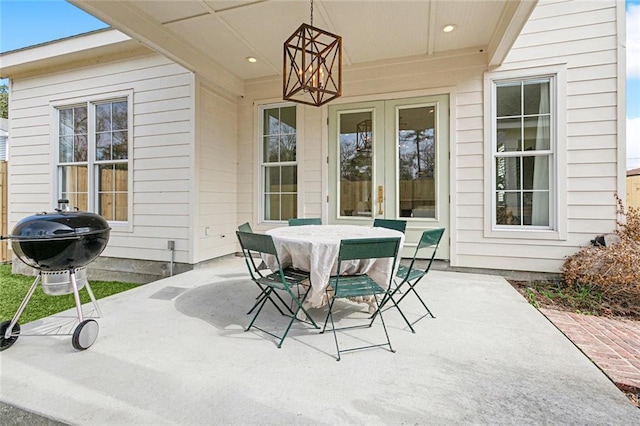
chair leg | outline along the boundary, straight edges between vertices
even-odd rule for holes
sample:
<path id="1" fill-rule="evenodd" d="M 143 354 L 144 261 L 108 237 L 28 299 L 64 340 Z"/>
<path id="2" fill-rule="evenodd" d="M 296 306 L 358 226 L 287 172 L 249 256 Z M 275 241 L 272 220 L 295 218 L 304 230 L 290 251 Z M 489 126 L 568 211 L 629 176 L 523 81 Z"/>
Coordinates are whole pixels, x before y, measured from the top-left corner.
<path id="1" fill-rule="evenodd" d="M 297 310 L 292 314 L 293 319 L 298 319 L 298 314 L 301 310 L 309 321 L 300 320 L 300 321 L 309 323 L 309 322 L 313 325 L 316 330 L 320 328 L 308 312 L 304 307 L 304 303 L 308 294 L 308 290 L 303 296 L 302 299 L 292 297 L 292 299 L 298 306 Z"/>
<path id="2" fill-rule="evenodd" d="M 415 289 L 415 286 L 418 281 L 412 283 L 408 281 L 403 281 L 390 293 L 386 294 L 381 304 L 382 312 L 395 307 L 401 315 L 403 319 L 412 332 L 415 333 L 413 325 L 428 315 L 435 318 Z M 424 315 L 411 323 L 400 308 L 399 305 L 404 298 L 411 292 L 413 292 L 428 313 Z M 410 287 L 406 292 L 402 293 L 401 289 L 405 283 Z M 397 293 L 401 293 L 401 297 L 396 301 L 393 296 Z M 390 300 L 394 306 L 384 307 Z M 372 323 L 375 318 L 376 312 L 372 317 Z"/>
<path id="3" fill-rule="evenodd" d="M 284 313 L 275 301 L 270 298 L 268 299 L 280 313 L 281 315 L 286 316 L 293 314 L 292 310 L 277 292 L 272 293 L 279 299 L 283 306 L 285 306 L 289 312 L 289 314 Z M 262 293 L 256 297 L 256 301 L 252 308 L 247 313 L 248 316 L 252 311 L 260 304 L 261 300 L 266 297 L 265 294 L 267 289 L 260 287 L 262 289 Z"/>
<path id="4" fill-rule="evenodd" d="M 397 303 L 393 296 L 394 292 L 390 294 L 388 298 L 387 297 L 383 298 L 383 303 L 380 303 L 379 308 L 372 316 L 370 326 L 372 325 L 375 318 L 379 313 L 382 317 L 382 312 L 386 311 L 394 306 L 400 314 L 407 325 L 413 333 L 416 333 L 412 325 L 398 305 L 399 301 Z M 390 302 L 394 305 L 383 309 L 384 305 Z M 404 293 L 403 296 L 408 293 Z"/>
<path id="5" fill-rule="evenodd" d="M 377 311 L 380 312 L 380 317 L 383 327 L 387 341 L 387 343 L 391 352 L 395 353 L 396 351 L 392 348 L 390 340 L 384 319 L 381 311 L 380 310 L 381 306 L 379 302 L 375 299 L 377 307 Z"/>
<path id="6" fill-rule="evenodd" d="M 431 318 L 435 318 L 435 317 L 427 306 L 423 300 L 417 292 L 414 287 L 415 283 L 414 285 L 411 285 L 409 282 L 410 288 L 411 286 L 410 291 L 413 291 L 416 296 L 419 300 L 420 302 L 427 312 L 427 314 L 423 315 L 420 319 L 427 315 L 431 316 Z M 416 322 L 420 320 L 416 320 L 414 323 Z"/>
<path id="7" fill-rule="evenodd" d="M 340 350 L 336 332 L 336 329 L 332 313 L 332 308 L 335 301 L 334 297 L 329 304 L 327 316 L 325 320 L 324 326 L 320 334 L 324 333 L 325 332 L 327 323 L 330 318 L 332 325 L 332 329 L 336 346 L 337 354 L 337 361 L 341 360 L 340 354 Z"/>
<path id="8" fill-rule="evenodd" d="M 282 300 L 277 292 L 273 288 L 269 287 L 265 291 L 264 295 L 261 299 L 258 310 L 252 320 L 248 327 L 245 331 L 248 331 L 252 327 L 257 329 L 278 339 L 277 346 L 280 349 L 294 321 L 297 320 L 297 314 L 302 310 L 306 315 L 308 320 L 302 321 L 312 325 L 315 329 L 319 329 L 319 327 L 303 306 L 303 304 L 306 299 L 307 293 L 303 296 L 302 300 L 295 298 L 294 293 L 288 292 L 298 306 L 295 312 L 291 311 L 291 315 L 284 315 L 290 317 L 290 320 L 285 330 L 281 336 L 254 325 L 254 323 L 267 301 L 268 299 L 277 307 L 276 303 L 270 298 L 271 294 L 275 295 L 281 300 Z"/>
<path id="9" fill-rule="evenodd" d="M 259 304 L 259 306 L 258 310 L 254 316 L 253 317 L 249 325 L 245 331 L 249 331 L 253 325 L 258 316 L 266 303 L 267 300 L 271 300 L 268 295 L 272 292 L 272 288 L 267 288 L 265 290 L 263 298 L 261 300 L 256 306 Z"/>

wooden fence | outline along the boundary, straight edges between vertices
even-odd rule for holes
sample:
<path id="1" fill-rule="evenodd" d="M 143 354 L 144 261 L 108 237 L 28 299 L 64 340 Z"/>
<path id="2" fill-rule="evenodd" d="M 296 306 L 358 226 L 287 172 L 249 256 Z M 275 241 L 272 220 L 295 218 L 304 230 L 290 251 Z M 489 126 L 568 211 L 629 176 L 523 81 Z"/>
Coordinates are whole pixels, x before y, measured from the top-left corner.
<path id="1" fill-rule="evenodd" d="M 630 207 L 640 208 L 640 175 L 636 175 L 632 176 L 627 176 L 626 184 L 627 188 L 626 207 L 632 206 Z"/>
<path id="2" fill-rule="evenodd" d="M 8 216 L 7 195 L 8 189 L 7 185 L 8 165 L 7 161 L 0 161 L 0 235 L 6 236 L 8 233 Z M 0 240 L 0 263 L 5 262 L 10 260 L 8 246 L 8 240 Z"/>

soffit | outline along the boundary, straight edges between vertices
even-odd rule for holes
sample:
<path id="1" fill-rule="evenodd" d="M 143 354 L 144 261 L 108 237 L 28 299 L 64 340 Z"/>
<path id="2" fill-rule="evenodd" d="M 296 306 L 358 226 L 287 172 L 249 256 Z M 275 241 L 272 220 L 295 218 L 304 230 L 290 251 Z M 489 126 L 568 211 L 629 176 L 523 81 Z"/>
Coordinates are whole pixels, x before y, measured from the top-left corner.
<path id="1" fill-rule="evenodd" d="M 241 80 L 280 75 L 282 71 L 283 43 L 302 23 L 310 23 L 310 2 L 305 0 L 210 1 L 206 0 L 154 1 L 128 0 L 69 0 L 74 4 L 114 27 L 148 45 L 194 71 L 206 75 L 214 67 L 219 74 L 228 72 L 227 79 Z M 493 46 L 510 47 L 538 0 L 423 0 L 314 0 L 313 25 L 343 37 L 343 58 L 346 66 L 406 57 L 438 55 L 469 49 L 485 50 Z M 446 24 L 456 24 L 456 30 L 450 33 L 441 32 Z M 250 64 L 244 59 L 249 56 L 257 57 L 258 63 Z M 493 57 L 493 65 L 502 59 Z"/>

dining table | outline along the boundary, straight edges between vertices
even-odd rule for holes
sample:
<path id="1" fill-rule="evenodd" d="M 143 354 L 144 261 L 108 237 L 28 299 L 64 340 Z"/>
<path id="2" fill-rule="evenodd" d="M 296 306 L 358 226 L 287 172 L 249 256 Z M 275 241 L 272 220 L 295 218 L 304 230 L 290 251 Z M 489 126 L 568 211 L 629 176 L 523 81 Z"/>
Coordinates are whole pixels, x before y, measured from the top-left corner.
<path id="1" fill-rule="evenodd" d="M 327 304 L 326 290 L 329 285 L 330 277 L 338 274 L 337 267 L 341 239 L 384 238 L 393 237 L 400 238 L 400 249 L 404 241 L 404 233 L 389 228 L 354 225 L 304 225 L 270 229 L 265 233 L 272 236 L 283 269 L 289 267 L 310 273 L 310 288 L 305 301 L 305 307 L 321 307 Z M 394 273 L 392 269 L 394 259 L 385 258 L 342 262 L 340 274 L 349 275 L 367 274 L 383 288 L 387 288 Z M 275 270 L 279 267 L 274 256 L 267 255 L 262 258 L 270 269 Z M 375 311 L 375 302 L 370 298 L 355 301 L 369 304 L 369 312 Z"/>

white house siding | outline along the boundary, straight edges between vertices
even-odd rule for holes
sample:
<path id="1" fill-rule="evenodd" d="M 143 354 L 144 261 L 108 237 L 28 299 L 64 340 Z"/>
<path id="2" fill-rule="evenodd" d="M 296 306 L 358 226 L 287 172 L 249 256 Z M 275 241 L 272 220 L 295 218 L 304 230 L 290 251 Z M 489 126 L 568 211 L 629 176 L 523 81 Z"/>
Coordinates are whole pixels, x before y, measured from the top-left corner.
<path id="1" fill-rule="evenodd" d="M 197 116 L 195 167 L 196 172 L 194 192 L 197 197 L 197 210 L 194 241 L 194 263 L 222 256 L 236 251 L 237 240 L 235 234 L 237 226 L 237 188 L 238 184 L 237 161 L 238 153 L 237 137 L 238 109 L 237 102 L 219 95 L 204 83 L 198 81 L 196 94 Z"/>
<path id="2" fill-rule="evenodd" d="M 39 211 L 52 211 L 56 197 L 52 182 L 55 160 L 53 149 L 55 129 L 52 122 L 52 102 L 62 102 L 66 99 L 81 100 L 86 97 L 101 96 L 120 91 L 133 91 L 133 130 L 131 172 L 133 176 L 131 226 L 125 230 L 114 228 L 103 256 L 167 262 L 171 258 L 167 248 L 167 240 L 175 240 L 175 262 L 191 262 L 193 255 L 190 250 L 191 207 L 193 130 L 193 74 L 158 54 L 101 63 L 95 66 L 77 67 L 33 77 L 17 78 L 12 81 L 11 138 L 9 185 L 10 213 L 9 222 L 11 227 L 21 218 Z"/>
<path id="3" fill-rule="evenodd" d="M 475 218 L 465 217 L 469 215 L 459 202 L 458 213 L 458 265 L 473 267 L 558 272 L 566 256 L 572 254 L 598 234 L 612 232 L 615 228 L 615 200 L 613 194 L 618 191 L 621 178 L 618 174 L 617 98 L 618 54 L 616 17 L 618 12 L 615 0 L 579 1 L 540 1 L 503 64 L 497 71 L 510 70 L 566 63 L 566 123 L 557 123 L 565 127 L 566 141 L 566 161 L 558 166 L 566 176 L 566 205 L 558 207 L 566 210 L 566 239 L 554 240 L 527 239 L 524 233 L 521 238 L 485 238 L 483 224 Z M 480 201 L 469 207 L 476 213 L 487 212 Z M 475 179 L 481 177 L 482 161 L 477 158 Z M 490 152 L 492 143 L 488 140 L 484 142 L 484 149 Z M 491 191 L 490 183 L 484 183 L 484 190 Z"/>
<path id="4" fill-rule="evenodd" d="M 565 172 L 566 204 L 558 207 L 565 210 L 567 219 L 565 237 L 553 239 L 519 238 L 488 238 L 485 234 L 485 192 L 492 190 L 490 181 L 485 180 L 485 153 L 491 151 L 491 140 L 485 140 L 485 125 L 490 123 L 491 117 L 484 117 L 484 75 L 487 71 L 485 54 L 480 52 L 461 52 L 458 56 L 421 58 L 345 68 L 343 96 L 332 103 L 407 97 L 415 95 L 449 93 L 451 97 L 451 214 L 449 226 L 451 241 L 450 259 L 452 266 L 548 272 L 558 272 L 565 257 L 589 242 L 594 235 L 615 229 L 615 203 L 613 195 L 619 187 L 617 160 L 617 36 L 617 6 L 614 0 L 597 1 L 541 1 L 499 71 L 566 63 L 567 75 L 566 123 L 558 123 L 565 128 L 567 150 Z M 239 113 L 239 223 L 247 220 L 264 229 L 258 222 L 258 189 L 255 124 L 253 119 L 256 103 L 280 101 L 281 82 L 277 79 L 261 79 L 247 82 Z M 305 115 L 303 134 L 305 144 L 302 162 L 305 192 L 302 215 L 313 216 L 318 209 L 316 193 L 321 187 L 320 207 L 326 215 L 326 165 L 324 161 L 327 145 L 326 108 L 298 107 Z M 323 154 L 308 149 L 322 139 Z"/>

